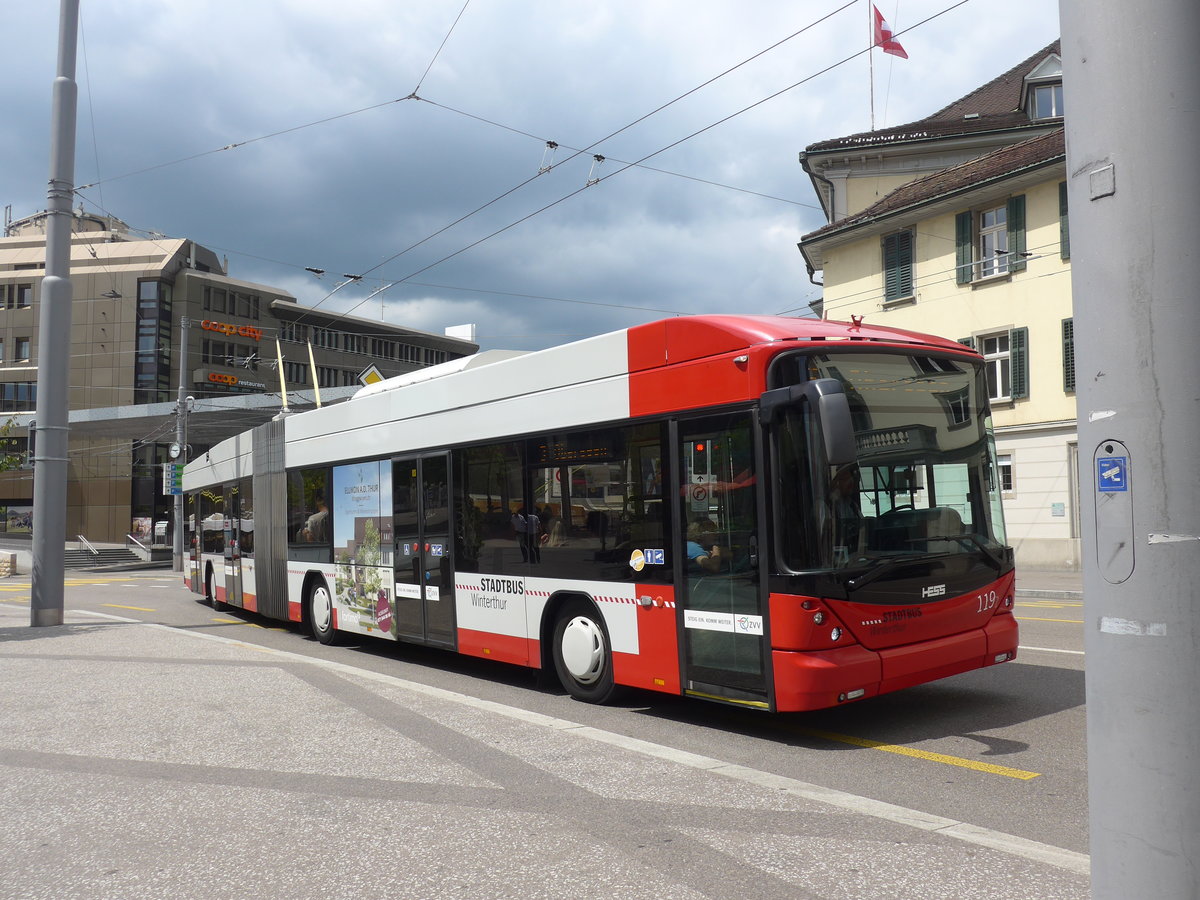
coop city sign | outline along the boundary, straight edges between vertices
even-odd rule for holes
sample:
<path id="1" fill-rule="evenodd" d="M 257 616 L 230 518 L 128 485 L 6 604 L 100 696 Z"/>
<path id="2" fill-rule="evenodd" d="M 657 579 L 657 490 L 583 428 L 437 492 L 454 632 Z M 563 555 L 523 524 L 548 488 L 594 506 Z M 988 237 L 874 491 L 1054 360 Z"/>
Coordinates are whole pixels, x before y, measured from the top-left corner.
<path id="1" fill-rule="evenodd" d="M 232 323 L 219 322 L 206 319 L 201 322 L 201 329 L 208 330 L 227 335 L 236 335 L 251 338 L 257 342 L 261 340 L 262 329 L 249 325 L 236 325 Z"/>

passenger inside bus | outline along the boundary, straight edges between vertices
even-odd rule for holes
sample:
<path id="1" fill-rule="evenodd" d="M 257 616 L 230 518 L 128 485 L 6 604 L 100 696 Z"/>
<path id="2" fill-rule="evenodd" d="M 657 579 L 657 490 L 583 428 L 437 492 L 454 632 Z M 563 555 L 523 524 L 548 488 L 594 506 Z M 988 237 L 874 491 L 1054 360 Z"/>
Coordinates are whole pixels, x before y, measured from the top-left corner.
<path id="1" fill-rule="evenodd" d="M 300 539 L 307 542 L 321 543 L 326 541 L 326 532 L 328 513 L 327 505 L 323 495 L 317 494 L 314 500 L 318 510 L 308 517 L 300 535 Z"/>
<path id="2" fill-rule="evenodd" d="M 697 519 L 689 524 L 687 533 L 686 556 L 689 562 L 689 571 L 696 573 L 716 573 L 720 571 L 725 558 L 720 547 L 717 543 L 718 528 L 712 519 Z"/>

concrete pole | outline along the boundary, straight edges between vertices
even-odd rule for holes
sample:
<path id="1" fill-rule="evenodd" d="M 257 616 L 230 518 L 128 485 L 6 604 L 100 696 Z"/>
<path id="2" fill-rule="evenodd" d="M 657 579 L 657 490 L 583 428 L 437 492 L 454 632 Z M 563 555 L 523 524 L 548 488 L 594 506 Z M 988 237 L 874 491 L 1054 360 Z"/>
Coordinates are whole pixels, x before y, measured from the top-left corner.
<path id="1" fill-rule="evenodd" d="M 188 334 L 190 320 L 186 317 L 180 317 L 180 336 L 178 385 L 176 409 L 176 444 L 179 448 L 179 455 L 172 459 L 172 463 L 185 464 L 188 460 L 186 423 L 188 411 L 186 394 Z M 180 572 L 184 569 L 183 561 L 185 552 L 184 541 L 185 520 L 184 496 L 180 494 L 174 497 L 173 567 L 173 571 Z"/>
<path id="2" fill-rule="evenodd" d="M 1200 169 L 1195 158 L 1200 142 L 1200 5 L 1193 0 L 1163 0 L 1134 7 L 1116 0 L 1061 0 L 1081 491 L 1092 882 L 1095 900 L 1200 897 L 1200 766 L 1200 463 L 1200 300 L 1196 213 L 1200 206 Z"/>
<path id="3" fill-rule="evenodd" d="M 57 75 L 53 83 L 46 244 L 46 274 L 42 282 L 39 314 L 37 427 L 38 433 L 34 463 L 34 487 L 31 604 L 31 626 L 51 626 L 63 623 L 68 459 L 68 421 L 72 291 L 70 267 L 77 89 L 75 78 L 79 0 L 61 0 Z"/>

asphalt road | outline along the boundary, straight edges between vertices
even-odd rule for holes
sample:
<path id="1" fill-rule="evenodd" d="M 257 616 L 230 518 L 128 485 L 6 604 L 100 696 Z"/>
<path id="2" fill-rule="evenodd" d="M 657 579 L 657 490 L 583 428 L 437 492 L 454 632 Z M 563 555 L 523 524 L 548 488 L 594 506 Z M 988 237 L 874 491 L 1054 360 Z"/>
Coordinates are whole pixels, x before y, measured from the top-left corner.
<path id="1" fill-rule="evenodd" d="M 1081 853 L 1087 853 L 1087 788 L 1081 604 L 1077 601 L 1022 599 L 1015 610 L 1022 628 L 1019 660 L 833 710 L 773 716 L 686 699 L 638 692 L 615 706 L 598 707 L 576 702 L 528 670 L 417 647 L 370 640 L 325 648 L 296 628 L 238 611 L 216 613 L 185 590 L 177 573 L 158 571 L 133 574 L 82 574 L 68 577 L 68 607 L 234 638 L 247 643 L 322 658 L 593 727 L 686 752 L 703 755 Z"/>

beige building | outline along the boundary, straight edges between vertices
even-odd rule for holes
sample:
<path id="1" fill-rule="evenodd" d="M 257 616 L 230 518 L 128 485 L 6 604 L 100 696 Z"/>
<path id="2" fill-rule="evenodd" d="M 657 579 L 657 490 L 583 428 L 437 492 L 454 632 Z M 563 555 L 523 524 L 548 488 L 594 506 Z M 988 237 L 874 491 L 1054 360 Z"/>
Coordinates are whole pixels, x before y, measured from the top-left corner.
<path id="1" fill-rule="evenodd" d="M 227 264 L 209 250 L 187 239 L 135 236 L 117 219 L 76 213 L 71 248 L 73 294 L 69 406 L 74 411 L 104 410 L 93 419 L 110 419 L 105 428 L 72 425 L 69 443 L 67 534 L 105 542 L 122 542 L 128 534 L 145 536 L 154 522 L 169 519 L 172 500 L 162 492 L 162 467 L 175 434 L 173 413 L 164 420 L 160 409 L 177 400 L 182 362 L 184 392 L 198 403 L 223 409 L 196 438 L 189 436 L 192 453 L 261 421 L 261 410 L 278 411 L 281 389 L 310 398 L 317 389 L 331 398 L 351 392 L 371 365 L 385 378 L 474 353 L 479 348 L 471 341 L 302 306 L 287 291 L 230 277 Z M 27 421 L 36 408 L 40 288 L 45 266 L 45 213 L 7 224 L 0 242 L 0 412 L 9 423 L 10 451 L 24 451 Z M 29 533 L 33 492 L 31 469 L 0 472 L 0 532 Z M 276 403 L 264 403 L 264 394 L 276 394 Z"/>
<path id="2" fill-rule="evenodd" d="M 1062 77 L 1057 41 L 1004 74 L 928 118 L 896 128 L 821 142 L 807 147 L 801 156 L 830 222 L 799 242 L 811 274 L 823 273 L 822 316 L 841 320 L 861 316 L 871 323 L 935 333 L 971 344 L 985 357 L 1003 481 L 1008 536 L 1021 565 L 1079 566 L 1079 530 L 1070 262 L 1066 204 Z"/>

